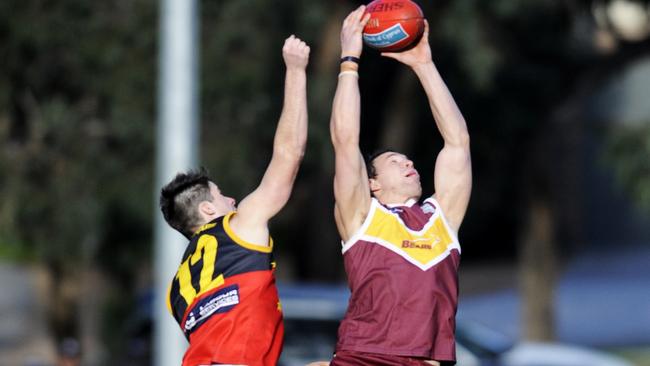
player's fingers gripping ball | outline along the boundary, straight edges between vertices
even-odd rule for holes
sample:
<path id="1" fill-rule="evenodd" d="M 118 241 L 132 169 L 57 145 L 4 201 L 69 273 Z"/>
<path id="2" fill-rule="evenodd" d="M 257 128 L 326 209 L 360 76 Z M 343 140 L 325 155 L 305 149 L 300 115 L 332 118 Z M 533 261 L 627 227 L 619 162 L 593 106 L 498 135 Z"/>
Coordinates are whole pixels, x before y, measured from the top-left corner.
<path id="1" fill-rule="evenodd" d="M 368 4 L 366 10 L 371 16 L 363 31 L 363 40 L 366 45 L 384 52 L 397 52 L 405 50 L 416 44 L 423 34 L 424 28 L 424 17 L 421 9 L 415 2 L 408 0 L 375 0 Z"/>

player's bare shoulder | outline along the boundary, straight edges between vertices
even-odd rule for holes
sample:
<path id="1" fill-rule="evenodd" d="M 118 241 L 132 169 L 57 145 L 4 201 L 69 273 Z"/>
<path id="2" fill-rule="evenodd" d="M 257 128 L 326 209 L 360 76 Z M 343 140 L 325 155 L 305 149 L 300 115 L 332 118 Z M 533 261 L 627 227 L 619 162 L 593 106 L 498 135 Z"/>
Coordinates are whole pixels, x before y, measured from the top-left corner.
<path id="1" fill-rule="evenodd" d="M 271 244 L 269 229 L 267 223 L 261 223 L 257 220 L 250 220 L 245 213 L 243 214 L 236 212 L 231 215 L 229 221 L 224 223 L 228 230 L 230 235 L 233 236 L 241 242 L 243 242 L 253 247 L 269 247 Z"/>

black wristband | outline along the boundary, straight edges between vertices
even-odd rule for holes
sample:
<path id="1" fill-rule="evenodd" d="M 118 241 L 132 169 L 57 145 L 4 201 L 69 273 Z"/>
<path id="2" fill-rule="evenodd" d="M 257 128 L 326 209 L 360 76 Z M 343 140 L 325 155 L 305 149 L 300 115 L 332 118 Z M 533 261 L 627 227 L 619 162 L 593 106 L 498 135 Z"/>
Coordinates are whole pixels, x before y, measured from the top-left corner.
<path id="1" fill-rule="evenodd" d="M 359 64 L 360 60 L 358 57 L 352 56 L 345 56 L 340 59 L 340 63 L 347 62 L 355 62 L 353 63 Z"/>

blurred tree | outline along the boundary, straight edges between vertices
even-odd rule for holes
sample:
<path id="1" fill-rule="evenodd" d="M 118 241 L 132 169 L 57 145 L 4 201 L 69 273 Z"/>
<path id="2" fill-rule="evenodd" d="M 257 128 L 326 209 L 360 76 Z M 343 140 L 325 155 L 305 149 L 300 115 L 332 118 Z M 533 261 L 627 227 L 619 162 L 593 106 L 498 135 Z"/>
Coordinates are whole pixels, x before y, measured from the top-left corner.
<path id="1" fill-rule="evenodd" d="M 486 3 L 471 1 L 457 1 L 447 7 L 445 15 L 451 30 L 446 40 L 456 40 L 456 49 L 461 53 L 460 66 L 467 69 L 473 92 L 487 103 L 475 100 L 469 107 L 470 126 L 476 143 L 482 144 L 479 138 L 500 142 L 502 147 L 491 146 L 474 154 L 476 166 L 485 168 L 485 157 L 479 152 L 488 151 L 499 154 L 497 162 L 505 168 L 495 168 L 490 174 L 498 172 L 516 184 L 513 195 L 501 197 L 500 204 L 511 205 L 522 218 L 513 221 L 518 229 L 518 245 L 521 286 L 523 298 L 522 312 L 525 328 L 523 333 L 528 339 L 546 340 L 554 338 L 554 282 L 562 259 L 584 242 L 579 198 L 583 185 L 581 165 L 585 131 L 585 111 L 588 100 L 606 79 L 629 63 L 650 53 L 650 45 L 646 38 L 626 39 L 598 25 L 591 11 L 596 5 L 614 2 L 590 1 L 558 1 L 530 2 L 503 0 Z M 483 195 L 495 195 L 480 188 L 484 183 L 489 187 L 496 182 L 492 175 L 488 182 L 480 181 L 476 186 L 472 207 L 482 207 Z M 642 149 L 622 156 L 628 166 L 642 167 L 637 164 Z M 478 125 L 472 124 L 474 111 L 480 111 Z M 603 44 L 604 33 L 613 41 Z M 517 154 L 503 159 L 507 150 Z M 498 130 L 500 137 L 495 138 L 494 132 L 482 128 Z M 482 178 L 479 170 L 476 176 L 477 183 Z M 483 122 L 496 122 L 496 128 Z M 479 229 L 469 234 L 474 235 L 481 233 Z M 643 180 L 637 179 L 635 184 L 642 184 Z M 471 24 L 465 28 L 457 24 Z M 499 181 L 501 187 L 510 186 Z M 483 237 L 494 237 L 486 232 Z"/>
<path id="2" fill-rule="evenodd" d="M 634 126 L 630 126 L 620 127 L 614 130 L 608 140 L 608 147 L 606 158 L 609 164 L 614 169 L 620 183 L 635 199 L 639 206 L 647 210 L 650 209 L 650 158 L 650 121 Z"/>
<path id="3" fill-rule="evenodd" d="M 122 289 L 132 290 L 139 267 L 148 261 L 150 234 L 151 160 L 156 27 L 155 4 L 150 1 L 116 1 L 101 3 L 72 0 L 54 2 L 37 0 L 19 1 L 8 0 L 0 4 L 0 53 L 3 72 L 0 76 L 1 190 L 3 199 L 0 205 L 3 219 L 0 230 L 2 247 L 18 247 L 20 252 L 47 265 L 55 280 L 50 294 L 53 330 L 58 338 L 69 335 L 81 338 L 85 364 L 94 365 L 102 362 L 103 351 L 99 333 L 103 298 L 124 296 Z"/>
<path id="4" fill-rule="evenodd" d="M 203 156 L 215 179 L 229 192 L 240 199 L 258 184 L 270 158 L 273 136 L 281 110 L 284 84 L 284 66 L 281 55 L 281 48 L 285 38 L 294 33 L 311 46 L 308 87 L 309 109 L 309 143 L 290 204 L 271 223 L 278 256 L 287 260 L 279 260 L 279 276 L 286 278 L 297 276 L 303 279 L 335 280 L 342 278 L 342 266 L 338 265 L 338 241 L 332 218 L 333 207 L 331 149 L 329 141 L 328 121 L 339 53 L 338 38 L 341 20 L 350 5 L 347 1 L 320 2 L 306 1 L 269 2 L 258 0 L 225 2 L 204 2 L 202 12 L 202 69 Z"/>

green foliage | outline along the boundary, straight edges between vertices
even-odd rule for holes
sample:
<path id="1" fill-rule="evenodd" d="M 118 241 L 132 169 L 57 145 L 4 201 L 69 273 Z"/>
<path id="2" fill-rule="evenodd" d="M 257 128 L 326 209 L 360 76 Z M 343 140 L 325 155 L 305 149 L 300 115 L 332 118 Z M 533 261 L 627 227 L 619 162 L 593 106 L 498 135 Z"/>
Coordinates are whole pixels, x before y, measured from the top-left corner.
<path id="1" fill-rule="evenodd" d="M 201 82 L 202 158 L 217 182 L 225 188 L 228 193 L 240 198 L 254 188 L 259 181 L 270 157 L 273 137 L 282 105 L 284 82 L 284 65 L 281 51 L 285 38 L 292 34 L 296 34 L 312 46 L 312 57 L 316 54 L 318 46 L 314 44 L 318 37 L 318 29 L 327 18 L 321 16 L 326 5 L 306 1 L 274 2 L 259 0 L 221 2 L 203 2 L 201 6 Z M 319 126 L 319 121 L 311 119 L 310 126 Z"/>
<path id="2" fill-rule="evenodd" d="M 607 140 L 606 157 L 606 162 L 614 171 L 618 181 L 631 195 L 639 206 L 644 208 L 650 211 L 650 122 L 634 124 L 628 126 L 612 128 Z"/>
<path id="3" fill-rule="evenodd" d="M 0 114 L 0 162 L 3 197 L 12 197 L 0 203 L 3 236 L 37 258 L 62 267 L 74 268 L 80 257 L 93 258 L 99 247 L 115 244 L 105 242 L 105 232 L 121 230 L 108 221 L 110 207 L 117 206 L 136 215 L 143 222 L 150 222 L 152 153 L 156 26 L 157 12 L 151 1 L 122 1 L 102 3 L 69 0 L 56 2 L 32 0 L 28 1 L 4 1 L 0 6 L 0 50 L 3 73 L 0 77 L 0 109 L 7 114 Z M 135 233 L 138 241 L 148 241 L 149 230 L 145 228 Z M 124 233 L 118 240 L 134 240 Z"/>

